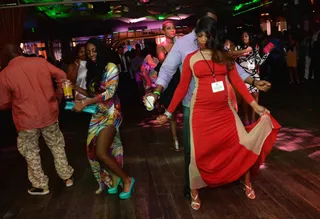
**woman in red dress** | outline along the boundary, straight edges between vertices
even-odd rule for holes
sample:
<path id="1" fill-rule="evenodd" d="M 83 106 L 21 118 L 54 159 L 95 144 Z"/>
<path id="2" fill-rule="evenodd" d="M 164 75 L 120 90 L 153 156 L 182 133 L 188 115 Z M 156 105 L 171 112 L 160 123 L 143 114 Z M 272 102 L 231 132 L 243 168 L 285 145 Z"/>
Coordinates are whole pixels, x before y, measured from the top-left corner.
<path id="1" fill-rule="evenodd" d="M 189 167 L 191 194 L 192 198 L 191 205 L 193 209 L 198 210 L 201 204 L 197 190 L 204 187 L 214 187 L 233 182 L 243 177 L 242 182 L 244 186 L 245 193 L 248 198 L 254 199 L 255 195 L 251 185 L 250 175 L 258 172 L 260 166 L 264 161 L 266 156 L 270 151 L 276 139 L 280 125 L 269 115 L 269 111 L 257 103 L 250 94 L 245 84 L 239 76 L 234 64 L 234 60 L 228 57 L 224 52 L 224 42 L 219 42 L 215 22 L 211 18 L 205 17 L 199 21 L 196 29 L 197 39 L 200 49 L 188 55 L 184 60 L 180 82 L 176 90 L 170 105 L 164 115 L 159 116 L 157 120 L 161 124 L 167 121 L 187 92 L 192 77 L 194 77 L 196 83 L 195 88 L 190 106 L 191 158 L 191 162 Z M 257 122 L 245 128 L 231 103 L 228 85 L 229 78 L 232 84 L 245 100 L 260 117 Z"/>

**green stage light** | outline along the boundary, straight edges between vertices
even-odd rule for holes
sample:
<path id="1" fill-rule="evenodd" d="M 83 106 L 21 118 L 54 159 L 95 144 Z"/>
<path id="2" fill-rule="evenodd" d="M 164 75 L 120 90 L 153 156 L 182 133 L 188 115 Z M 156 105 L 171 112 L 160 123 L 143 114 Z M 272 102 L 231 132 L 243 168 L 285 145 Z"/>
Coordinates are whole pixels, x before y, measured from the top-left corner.
<path id="1" fill-rule="evenodd" d="M 270 4 L 274 2 L 272 1 L 262 4 L 258 5 L 258 6 L 250 8 L 246 10 L 233 14 L 233 16 L 235 16 L 245 13 L 249 11 L 251 11 L 264 6 Z"/>
<path id="2" fill-rule="evenodd" d="M 246 6 L 256 3 L 260 2 L 262 0 L 253 0 L 251 1 L 246 3 L 242 3 L 236 6 L 235 5 L 234 11 L 237 11 Z"/>

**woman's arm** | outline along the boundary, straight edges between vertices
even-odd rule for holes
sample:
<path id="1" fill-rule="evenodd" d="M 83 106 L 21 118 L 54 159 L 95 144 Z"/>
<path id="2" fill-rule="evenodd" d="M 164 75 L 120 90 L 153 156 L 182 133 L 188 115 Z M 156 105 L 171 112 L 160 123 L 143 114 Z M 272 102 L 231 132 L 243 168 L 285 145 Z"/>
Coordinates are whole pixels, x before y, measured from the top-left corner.
<path id="1" fill-rule="evenodd" d="M 190 58 L 192 57 L 193 53 L 192 53 L 188 55 L 187 56 L 184 61 L 183 64 L 180 82 L 177 87 L 174 93 L 173 97 L 169 106 L 167 110 L 169 113 L 173 113 L 176 109 L 179 104 L 185 96 L 189 88 L 190 82 L 192 78 L 192 71 L 190 65 Z"/>
<path id="2" fill-rule="evenodd" d="M 94 97 L 94 95 L 90 92 L 89 92 L 86 90 L 76 85 L 75 86 L 75 91 L 76 91 L 81 94 L 87 97 Z"/>
<path id="3" fill-rule="evenodd" d="M 119 71 L 117 67 L 114 63 L 109 63 L 106 67 L 106 71 L 103 78 L 103 82 L 101 83 L 105 88 L 106 89 L 103 93 L 99 94 L 92 98 L 88 98 L 84 100 L 84 104 L 85 106 L 88 105 L 98 103 L 111 99 L 115 94 L 118 86 L 119 76 Z"/>
<path id="4" fill-rule="evenodd" d="M 157 56 L 159 60 L 160 63 L 163 63 L 166 57 L 165 53 L 166 53 L 162 45 L 157 45 L 157 49 L 156 53 L 157 51 Z"/>
<path id="5" fill-rule="evenodd" d="M 252 51 L 252 49 L 253 48 L 249 47 L 243 50 L 236 50 L 227 52 L 232 56 L 235 57 L 237 57 L 241 56 Z"/>
<path id="6" fill-rule="evenodd" d="M 231 80 L 232 84 L 241 95 L 248 104 L 250 104 L 250 105 L 256 113 L 260 115 L 260 116 L 266 113 L 270 113 L 269 110 L 268 110 L 262 106 L 261 106 L 257 103 L 249 92 L 245 84 L 241 79 L 239 75 L 235 66 L 234 66 L 232 70 L 229 72 L 229 76 Z"/>
<path id="7" fill-rule="evenodd" d="M 80 65 L 76 62 L 68 65 L 67 73 L 67 77 L 74 85 L 76 82 L 76 81 L 78 74 L 79 67 Z"/>
<path id="8" fill-rule="evenodd" d="M 257 45 L 254 52 L 255 54 L 255 59 L 256 63 L 260 66 L 266 61 L 270 53 L 266 53 L 265 55 L 263 55 L 262 59 L 259 53 L 259 48 Z"/>
<path id="9" fill-rule="evenodd" d="M 248 90 L 245 84 L 241 78 L 240 77 L 237 70 L 236 66 L 232 66 L 234 67 L 229 71 L 229 76 L 232 84 L 244 99 L 247 103 L 251 105 L 252 102 L 255 102 L 254 99 Z"/>

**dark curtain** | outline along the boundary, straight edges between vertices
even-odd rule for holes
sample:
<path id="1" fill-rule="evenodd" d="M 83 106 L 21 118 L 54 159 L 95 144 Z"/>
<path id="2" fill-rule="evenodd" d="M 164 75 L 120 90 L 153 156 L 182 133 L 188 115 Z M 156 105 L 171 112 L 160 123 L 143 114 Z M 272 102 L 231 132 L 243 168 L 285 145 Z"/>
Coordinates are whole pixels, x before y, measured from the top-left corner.
<path id="1" fill-rule="evenodd" d="M 9 8 L 7 9 L 0 9 L 0 33 L 1 31 L 0 38 L 0 51 L 4 44 L 11 43 L 19 45 L 21 42 L 24 30 L 24 24 L 26 16 L 26 9 L 24 8 Z M 1 65 L 1 60 L 3 60 L 3 57 L 0 57 L 0 67 Z"/>

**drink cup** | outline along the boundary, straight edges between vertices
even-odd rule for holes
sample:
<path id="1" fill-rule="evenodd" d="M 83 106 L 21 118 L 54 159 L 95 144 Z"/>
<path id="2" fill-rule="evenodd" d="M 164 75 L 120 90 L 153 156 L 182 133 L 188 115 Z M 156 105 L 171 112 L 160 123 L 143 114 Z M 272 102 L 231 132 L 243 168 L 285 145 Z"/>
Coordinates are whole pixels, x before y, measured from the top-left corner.
<path id="1" fill-rule="evenodd" d="M 64 93 L 64 98 L 67 100 L 72 100 L 73 98 L 73 94 L 72 85 L 70 81 L 71 80 L 64 80 L 62 83 L 62 85 Z"/>
<path id="2" fill-rule="evenodd" d="M 153 96 L 147 96 L 146 99 L 146 103 L 145 104 L 146 108 L 148 111 L 152 111 L 154 109 L 154 105 L 155 99 Z"/>

